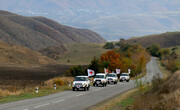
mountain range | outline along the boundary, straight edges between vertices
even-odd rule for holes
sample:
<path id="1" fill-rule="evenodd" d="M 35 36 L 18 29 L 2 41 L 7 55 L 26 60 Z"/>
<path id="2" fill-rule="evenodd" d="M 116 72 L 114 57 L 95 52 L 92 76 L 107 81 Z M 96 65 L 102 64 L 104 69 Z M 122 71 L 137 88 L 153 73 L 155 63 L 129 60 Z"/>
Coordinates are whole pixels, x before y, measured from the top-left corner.
<path id="1" fill-rule="evenodd" d="M 70 43 L 100 43 L 107 42 L 100 35 L 92 31 L 84 29 L 79 29 L 62 25 L 55 21 L 44 17 L 27 17 L 19 15 L 5 11 L 0 11 L 0 40 L 4 41 L 10 44 L 16 44 L 24 46 L 36 51 L 43 50 L 41 49 L 49 48 L 52 46 L 56 46 L 61 52 L 66 51 L 66 49 L 63 44 Z"/>
<path id="2" fill-rule="evenodd" d="M 1 0 L 0 9 L 9 11 L 23 15 L 28 16 L 44 16 L 52 19 L 62 24 L 82 28 L 86 28 L 97 32 L 101 35 L 107 40 L 119 40 L 119 38 L 128 38 L 136 36 L 140 36 L 159 33 L 170 31 L 178 31 L 180 28 L 180 0 L 37 0 Z"/>

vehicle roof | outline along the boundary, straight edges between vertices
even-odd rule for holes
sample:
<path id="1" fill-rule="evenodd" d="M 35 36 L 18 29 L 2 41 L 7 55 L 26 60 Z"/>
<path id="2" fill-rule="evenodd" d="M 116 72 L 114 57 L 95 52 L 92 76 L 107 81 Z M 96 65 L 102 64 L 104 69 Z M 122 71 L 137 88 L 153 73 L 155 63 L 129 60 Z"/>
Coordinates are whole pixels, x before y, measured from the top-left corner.
<path id="1" fill-rule="evenodd" d="M 123 74 L 130 74 L 128 73 L 120 73 Z"/>
<path id="2" fill-rule="evenodd" d="M 111 74 L 117 74 L 115 73 L 108 73 Z"/>
<path id="3" fill-rule="evenodd" d="M 78 77 L 90 77 L 88 76 L 75 76 Z"/>
<path id="4" fill-rule="evenodd" d="M 95 75 L 105 75 L 105 73 L 98 73 Z"/>

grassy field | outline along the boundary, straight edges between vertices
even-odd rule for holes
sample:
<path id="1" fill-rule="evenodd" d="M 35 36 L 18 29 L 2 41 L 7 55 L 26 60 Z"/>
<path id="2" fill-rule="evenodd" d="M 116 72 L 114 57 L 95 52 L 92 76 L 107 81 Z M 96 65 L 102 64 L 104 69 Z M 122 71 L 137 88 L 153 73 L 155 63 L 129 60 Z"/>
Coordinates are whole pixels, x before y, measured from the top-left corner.
<path id="1" fill-rule="evenodd" d="M 68 51 L 66 52 L 58 59 L 58 63 L 72 65 L 88 65 L 90 63 L 94 56 L 98 57 L 102 55 L 102 53 L 104 53 L 108 51 L 109 50 L 103 49 L 104 44 L 66 44 L 65 47 L 66 47 Z M 69 59 L 69 63 L 68 61 Z"/>

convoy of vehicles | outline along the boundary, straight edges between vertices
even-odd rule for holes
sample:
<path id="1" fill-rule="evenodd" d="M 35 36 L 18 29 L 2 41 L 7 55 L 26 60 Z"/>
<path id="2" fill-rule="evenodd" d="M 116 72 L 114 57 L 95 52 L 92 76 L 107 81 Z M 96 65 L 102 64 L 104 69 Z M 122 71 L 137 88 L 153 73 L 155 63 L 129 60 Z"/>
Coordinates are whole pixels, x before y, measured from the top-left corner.
<path id="1" fill-rule="evenodd" d="M 117 74 L 115 73 L 110 73 L 106 75 L 105 73 L 97 73 L 94 78 L 93 83 L 92 81 L 94 87 L 95 86 L 107 86 L 107 82 L 108 84 L 112 83 L 117 84 L 118 80 Z M 88 76 L 76 76 L 74 80 L 72 85 L 72 89 L 73 91 L 83 89 L 85 91 L 89 90 L 90 86 L 90 81 Z M 120 82 L 125 81 L 129 82 L 130 78 L 128 73 L 121 73 L 120 76 L 119 80 Z"/>
<path id="2" fill-rule="evenodd" d="M 107 79 L 108 84 L 112 83 L 117 84 L 118 80 L 117 74 L 115 73 L 110 73 L 108 74 L 106 79 Z"/>

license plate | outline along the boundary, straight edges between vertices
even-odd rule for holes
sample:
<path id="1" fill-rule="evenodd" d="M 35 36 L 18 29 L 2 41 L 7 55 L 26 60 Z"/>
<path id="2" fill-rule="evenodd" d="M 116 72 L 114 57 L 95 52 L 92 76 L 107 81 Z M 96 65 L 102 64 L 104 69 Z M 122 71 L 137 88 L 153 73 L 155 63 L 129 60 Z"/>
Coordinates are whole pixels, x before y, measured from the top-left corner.
<path id="1" fill-rule="evenodd" d="M 98 80 L 97 84 L 101 83 L 99 82 Z"/>
<path id="2" fill-rule="evenodd" d="M 77 84 L 77 88 L 80 88 L 79 84 L 78 86 Z"/>

